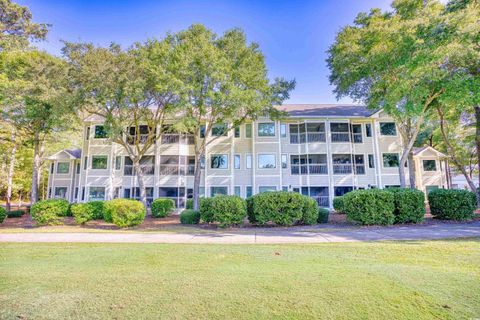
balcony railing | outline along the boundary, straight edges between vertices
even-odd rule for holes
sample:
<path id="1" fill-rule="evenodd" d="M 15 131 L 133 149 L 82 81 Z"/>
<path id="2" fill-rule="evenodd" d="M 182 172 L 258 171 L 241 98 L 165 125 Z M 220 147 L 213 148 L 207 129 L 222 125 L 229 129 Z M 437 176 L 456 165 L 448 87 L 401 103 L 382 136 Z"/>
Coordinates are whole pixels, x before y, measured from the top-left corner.
<path id="1" fill-rule="evenodd" d="M 326 136 L 324 132 L 315 132 L 311 133 L 308 133 L 290 134 L 290 143 L 293 144 L 300 144 L 308 142 L 310 143 L 321 142 L 326 142 Z"/>
<path id="2" fill-rule="evenodd" d="M 178 143 L 192 145 L 194 144 L 194 136 L 190 134 L 162 134 L 162 144 L 174 144 Z"/>
<path id="3" fill-rule="evenodd" d="M 324 142 L 326 141 L 326 137 L 324 132 L 319 132 L 315 133 L 307 133 L 307 141 L 310 142 Z"/>
<path id="4" fill-rule="evenodd" d="M 175 165 L 161 165 L 160 168 L 160 175 L 194 175 L 195 169 L 195 165 L 191 164 L 193 165 L 181 165 L 183 166 Z"/>
<path id="5" fill-rule="evenodd" d="M 316 200 L 317 204 L 321 207 L 329 207 L 329 197 L 327 196 L 312 196 L 313 199 Z"/>
<path id="6" fill-rule="evenodd" d="M 136 135 L 127 135 L 127 142 L 130 144 L 134 144 L 137 142 L 137 138 L 139 144 L 143 144 L 147 143 L 149 136 L 149 134 L 140 134 Z"/>
<path id="7" fill-rule="evenodd" d="M 363 164 L 358 164 L 356 165 L 355 166 L 355 173 L 358 174 L 365 174 L 365 165 Z"/>
<path id="8" fill-rule="evenodd" d="M 299 134 L 290 134 L 290 143 L 293 144 L 298 144 L 305 143 L 306 141 L 306 137 L 305 133 L 301 133 Z"/>
<path id="9" fill-rule="evenodd" d="M 308 164 L 304 164 L 300 165 L 291 165 L 291 174 L 293 175 L 297 175 L 302 174 L 300 175 L 313 174 L 311 175 L 320 174 L 327 174 L 328 172 L 327 164 L 312 164 L 306 165 Z"/>
<path id="10" fill-rule="evenodd" d="M 349 142 L 350 140 L 350 134 L 347 132 L 332 132 L 331 135 L 331 141 L 334 142 Z"/>
<path id="11" fill-rule="evenodd" d="M 154 175 L 155 167 L 154 165 L 141 165 L 140 168 L 141 172 L 142 170 L 143 175 Z M 124 175 L 129 176 L 136 175 L 136 171 L 133 165 L 124 165 Z"/>
<path id="12" fill-rule="evenodd" d="M 352 165 L 350 164 L 333 164 L 333 173 L 336 174 L 351 174 L 352 172 Z"/>
<path id="13" fill-rule="evenodd" d="M 362 137 L 362 133 L 352 133 L 353 142 L 356 143 L 361 143 L 363 142 Z"/>

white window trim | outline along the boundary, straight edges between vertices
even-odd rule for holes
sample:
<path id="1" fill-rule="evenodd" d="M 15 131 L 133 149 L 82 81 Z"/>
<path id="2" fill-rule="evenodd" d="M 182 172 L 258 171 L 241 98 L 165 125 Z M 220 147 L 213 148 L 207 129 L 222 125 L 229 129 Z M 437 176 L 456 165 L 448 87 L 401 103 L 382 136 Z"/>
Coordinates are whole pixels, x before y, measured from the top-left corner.
<path id="1" fill-rule="evenodd" d="M 290 169 L 289 168 L 289 161 L 288 161 L 290 157 L 289 158 L 289 154 L 285 153 L 281 153 L 280 156 L 280 165 L 281 169 L 286 170 Z M 283 164 L 283 157 L 285 157 L 286 161 L 285 160 L 286 164 L 286 166 L 284 169 Z"/>
<path id="2" fill-rule="evenodd" d="M 93 188 L 103 188 L 105 189 L 104 193 L 104 197 L 103 201 L 105 201 L 107 197 L 107 190 L 106 186 L 89 186 L 88 188 L 88 192 L 85 197 L 89 199 L 86 201 L 91 201 L 90 193 L 90 189 Z"/>
<path id="3" fill-rule="evenodd" d="M 108 139 L 108 137 L 104 138 L 96 138 L 95 136 L 96 128 L 97 126 L 101 126 L 106 127 L 102 124 L 96 124 L 94 125 L 93 126 L 93 135 L 92 139 L 97 140 L 101 140 L 99 141 L 106 140 Z"/>
<path id="4" fill-rule="evenodd" d="M 234 190 L 233 194 L 236 195 L 235 193 L 235 189 L 238 188 L 239 188 L 240 192 L 241 193 L 237 196 L 242 197 L 243 196 L 242 193 L 242 187 L 238 185 L 236 185 L 235 187 L 234 185 Z"/>
<path id="5" fill-rule="evenodd" d="M 289 136 L 289 124 L 284 122 L 280 122 L 279 127 L 279 133 L 281 138 L 288 138 Z M 282 135 L 282 126 L 286 127 L 285 128 L 285 135 Z"/>
<path id="6" fill-rule="evenodd" d="M 67 186 L 55 186 L 53 189 L 52 199 L 64 199 L 68 201 L 69 195 L 69 187 Z M 56 190 L 60 188 L 65 188 L 66 190 L 65 194 L 65 198 L 57 198 L 56 195 Z"/>
<path id="7" fill-rule="evenodd" d="M 58 175 L 70 175 L 71 169 L 71 162 L 69 161 L 58 161 L 55 166 L 54 171 L 55 174 Z M 59 173 L 58 170 L 58 165 L 61 163 L 68 163 L 68 172 L 66 173 Z M 76 168 L 75 169 L 76 171 Z"/>
<path id="8" fill-rule="evenodd" d="M 229 170 L 230 166 L 229 165 L 229 156 L 228 154 L 224 154 L 214 153 L 216 154 L 211 154 L 209 158 L 209 170 Z M 227 158 L 226 163 L 227 167 L 225 168 L 212 168 L 212 156 L 226 156 Z"/>
<path id="9" fill-rule="evenodd" d="M 256 129 L 256 134 L 258 138 L 275 138 L 277 135 L 277 131 L 276 124 L 275 122 L 271 122 L 267 121 L 265 122 L 261 122 L 257 123 Z M 261 124 L 273 124 L 274 131 L 274 135 L 263 136 L 259 134 L 259 129 Z"/>
<path id="10" fill-rule="evenodd" d="M 241 154 L 234 154 L 234 157 L 233 166 L 235 170 L 240 170 L 242 168 L 241 163 Z M 235 164 L 235 160 L 238 155 L 239 160 L 238 164 L 238 168 L 236 168 Z"/>
<path id="11" fill-rule="evenodd" d="M 254 129 L 253 123 L 245 123 L 244 126 L 244 138 L 247 139 L 252 139 L 252 137 L 254 133 L 253 131 Z M 249 124 L 251 128 L 250 132 L 251 136 L 249 137 L 247 137 L 247 127 Z"/>
<path id="12" fill-rule="evenodd" d="M 255 193 L 254 192 L 253 186 L 251 185 L 246 185 L 244 189 L 245 191 L 245 198 L 247 198 L 247 194 L 248 194 L 247 189 L 249 186 L 252 190 L 251 195 L 252 197 Z"/>
<path id="13" fill-rule="evenodd" d="M 252 153 L 246 153 L 245 156 L 245 168 L 250 170 L 251 168 L 252 170 L 253 162 L 253 157 Z M 248 163 L 248 159 L 250 156 L 250 166 Z"/>
<path id="14" fill-rule="evenodd" d="M 401 165 L 401 160 L 400 162 L 401 156 L 400 158 L 400 153 L 396 152 L 382 152 L 381 155 L 381 161 L 382 169 L 391 169 L 398 170 L 398 169 Z M 385 167 L 384 164 L 384 154 L 397 154 L 399 161 L 399 166 L 397 167 Z"/>
<path id="15" fill-rule="evenodd" d="M 383 137 L 398 137 L 398 129 L 396 123 L 393 121 L 379 121 L 379 125 L 378 127 L 379 131 L 379 135 Z M 393 123 L 395 126 L 395 135 L 386 135 L 382 134 L 381 128 L 381 124 L 383 123 Z"/>
<path id="16" fill-rule="evenodd" d="M 212 192 L 212 188 L 219 188 L 217 187 L 226 188 L 227 190 L 227 191 L 226 195 L 230 195 L 230 191 L 228 186 L 224 185 L 209 185 L 208 196 L 209 197 L 213 197 Z"/>
<path id="17" fill-rule="evenodd" d="M 90 158 L 90 170 L 109 170 L 109 160 L 108 162 L 109 157 L 108 155 L 102 154 L 98 154 L 94 155 L 91 155 Z M 95 157 L 106 157 L 107 159 L 107 167 L 104 169 L 99 169 L 93 168 L 93 158 Z"/>
<path id="18" fill-rule="evenodd" d="M 260 193 L 260 188 L 263 187 L 273 187 L 276 189 L 273 191 L 267 191 L 270 192 L 278 191 L 278 187 L 275 185 L 259 185 L 258 188 L 258 193 Z M 267 192 L 266 190 L 265 192 Z"/>
<path id="19" fill-rule="evenodd" d="M 257 153 L 257 169 L 260 170 L 270 170 L 277 169 L 277 154 L 275 153 Z M 258 165 L 260 165 L 259 158 L 262 155 L 273 155 L 275 159 L 275 167 L 271 168 L 262 168 Z"/>
<path id="20" fill-rule="evenodd" d="M 437 159 L 430 159 L 432 158 L 428 159 L 428 158 L 426 159 L 422 159 L 422 171 L 425 172 L 436 172 L 440 171 L 438 169 Z M 435 163 L 435 170 L 425 170 L 424 161 L 434 161 Z"/>

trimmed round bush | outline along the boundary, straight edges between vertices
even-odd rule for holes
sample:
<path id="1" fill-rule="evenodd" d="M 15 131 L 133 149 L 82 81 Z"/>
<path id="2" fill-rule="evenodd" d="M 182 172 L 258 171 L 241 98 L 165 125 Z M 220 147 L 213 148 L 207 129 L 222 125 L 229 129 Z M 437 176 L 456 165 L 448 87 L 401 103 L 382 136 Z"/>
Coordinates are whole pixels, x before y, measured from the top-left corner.
<path id="1" fill-rule="evenodd" d="M 40 201 L 39 201 L 32 205 L 30 211 L 32 218 L 36 223 L 38 225 L 53 225 L 61 223 L 61 218 L 67 216 L 69 213 L 69 204 L 67 200 L 61 199 L 49 199 Z"/>
<path id="2" fill-rule="evenodd" d="M 22 210 L 13 210 L 15 211 L 11 211 L 7 212 L 7 217 L 12 218 L 17 218 L 22 216 L 25 212 Z"/>
<path id="3" fill-rule="evenodd" d="M 302 218 L 300 222 L 301 224 L 310 225 L 316 224 L 318 219 L 319 208 L 317 202 L 312 198 L 307 196 L 303 196 L 304 202 L 304 206 L 302 210 Z"/>
<path id="4" fill-rule="evenodd" d="M 2 207 L 0 207 L 0 223 L 2 223 L 7 216 L 7 214 L 6 210 Z"/>
<path id="5" fill-rule="evenodd" d="M 336 213 L 344 213 L 344 200 L 343 196 L 336 196 L 338 197 L 334 197 L 333 202 L 333 207 Z"/>
<path id="6" fill-rule="evenodd" d="M 430 211 L 433 216 L 438 219 L 449 220 L 466 220 L 474 218 L 474 212 L 476 208 L 476 195 L 472 192 L 466 190 L 446 189 L 438 189 L 431 191 L 428 195 L 428 200 L 430 207 Z"/>
<path id="7" fill-rule="evenodd" d="M 394 223 L 419 223 L 423 221 L 426 212 L 425 205 L 425 194 L 419 190 L 415 189 L 403 188 L 387 188 L 386 191 L 393 193 L 394 197 L 395 211 L 394 210 L 395 219 Z"/>
<path id="8" fill-rule="evenodd" d="M 395 219 L 394 210 L 395 210 L 394 197 L 393 193 L 385 190 L 377 189 L 369 189 L 367 190 L 357 190 L 350 192 L 343 196 L 344 206 L 344 210 L 347 215 L 348 220 L 359 223 L 363 225 L 388 225 L 393 224 Z"/>
<path id="9" fill-rule="evenodd" d="M 190 209 L 185 209 L 187 210 L 183 210 L 180 215 L 180 220 L 181 224 L 198 224 L 200 221 L 200 213 L 201 212 Z"/>
<path id="10" fill-rule="evenodd" d="M 89 203 L 80 203 L 76 204 L 71 205 L 71 211 L 76 223 L 79 224 L 84 224 L 89 221 L 93 219 L 94 211 L 94 207 Z"/>
<path id="11" fill-rule="evenodd" d="M 302 220 L 305 203 L 304 196 L 296 192 L 276 191 L 274 192 L 266 192 L 254 195 L 249 200 L 249 205 L 248 203 L 249 212 L 248 216 L 251 223 L 255 223 L 262 226 L 268 222 L 272 222 L 278 225 L 287 226 L 295 224 Z"/>
<path id="12" fill-rule="evenodd" d="M 92 219 L 95 220 L 99 220 L 104 219 L 104 205 L 105 201 L 98 200 L 96 201 L 92 201 L 88 202 L 88 204 L 93 210 Z"/>
<path id="13" fill-rule="evenodd" d="M 326 223 L 328 222 L 329 214 L 329 210 L 325 208 L 319 208 L 318 212 L 318 216 L 317 221 L 319 223 Z"/>
<path id="14" fill-rule="evenodd" d="M 205 198 L 210 200 L 200 202 L 201 209 L 200 213 L 203 221 L 208 222 L 218 222 L 220 227 L 228 227 L 242 223 L 247 214 L 246 201 L 238 196 L 222 195 L 218 195 L 211 198 Z M 208 206 L 205 208 L 205 203 Z M 202 204 L 204 207 L 202 210 Z"/>
<path id="15" fill-rule="evenodd" d="M 194 205 L 193 199 L 187 199 L 186 202 L 186 209 L 193 209 L 193 203 Z"/>
<path id="16" fill-rule="evenodd" d="M 152 217 L 157 218 L 162 218 L 167 216 L 174 211 L 175 207 L 175 203 L 173 199 L 165 198 L 158 198 L 153 201 L 151 205 L 151 211 Z"/>
<path id="17" fill-rule="evenodd" d="M 106 201 L 104 205 L 105 216 L 109 217 L 114 224 L 122 228 L 135 226 L 141 224 L 144 220 L 146 213 L 146 209 L 144 205 L 139 201 L 131 199 L 113 199 L 115 200 Z"/>

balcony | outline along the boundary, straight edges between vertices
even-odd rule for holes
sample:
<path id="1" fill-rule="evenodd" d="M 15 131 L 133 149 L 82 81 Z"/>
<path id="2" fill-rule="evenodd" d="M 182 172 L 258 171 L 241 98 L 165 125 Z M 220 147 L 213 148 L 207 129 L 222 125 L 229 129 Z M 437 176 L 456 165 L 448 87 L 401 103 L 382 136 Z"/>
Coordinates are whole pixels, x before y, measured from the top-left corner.
<path id="1" fill-rule="evenodd" d="M 327 196 L 312 196 L 312 197 L 317 203 L 320 207 L 329 207 L 329 197 Z"/>
<path id="2" fill-rule="evenodd" d="M 149 138 L 149 134 L 140 134 L 138 135 L 127 135 L 127 140 L 128 144 L 132 144 L 130 145 L 136 144 L 138 138 L 138 143 L 141 144 L 146 144 Z"/>
<path id="3" fill-rule="evenodd" d="M 175 165 L 161 165 L 160 168 L 160 175 L 194 175 L 195 169 L 195 165 L 191 164 L 193 165 L 181 165 L 183 166 Z"/>
<path id="4" fill-rule="evenodd" d="M 333 173 L 336 174 L 351 174 L 352 172 L 352 165 L 350 164 L 333 164 Z"/>
<path id="5" fill-rule="evenodd" d="M 155 167 L 154 165 L 141 165 L 140 168 L 141 172 L 142 170 L 143 175 L 154 175 Z M 125 176 L 129 176 L 136 175 L 136 173 L 135 169 L 133 165 L 124 165 L 124 174 Z"/>
<path id="6" fill-rule="evenodd" d="M 300 133 L 302 134 L 290 134 L 290 143 L 293 144 L 298 144 L 305 143 L 306 141 L 306 137 L 305 133 Z"/>
<path id="7" fill-rule="evenodd" d="M 350 134 L 347 132 L 332 132 L 331 135 L 331 141 L 334 142 L 350 142 Z"/>
<path id="8" fill-rule="evenodd" d="M 362 137 L 362 133 L 352 133 L 353 142 L 356 143 L 362 143 L 363 141 Z"/>
<path id="9" fill-rule="evenodd" d="M 307 133 L 307 141 L 310 142 L 326 142 L 326 137 L 324 132 L 319 132 L 317 133 Z"/>
<path id="10" fill-rule="evenodd" d="M 301 165 L 291 165 L 291 174 L 294 175 L 300 175 L 298 174 L 304 175 L 309 174 L 313 175 L 328 174 L 328 171 L 327 164 L 310 164 L 308 165 L 305 164 Z"/>
<path id="11" fill-rule="evenodd" d="M 193 145 L 194 143 L 194 136 L 190 134 L 162 134 L 162 144 L 175 144 L 179 143 L 189 145 Z"/>
<path id="12" fill-rule="evenodd" d="M 311 143 L 322 142 L 326 142 L 326 136 L 324 132 L 319 132 L 315 133 L 308 133 L 290 134 L 290 143 L 293 144 L 301 144 L 307 142 Z"/>

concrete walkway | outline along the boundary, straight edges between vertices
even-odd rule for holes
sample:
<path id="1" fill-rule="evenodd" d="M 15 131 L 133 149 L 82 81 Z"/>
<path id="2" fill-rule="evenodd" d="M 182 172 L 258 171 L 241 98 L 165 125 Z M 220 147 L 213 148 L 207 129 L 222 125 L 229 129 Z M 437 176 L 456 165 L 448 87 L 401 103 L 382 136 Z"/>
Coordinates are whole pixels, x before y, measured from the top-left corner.
<path id="1" fill-rule="evenodd" d="M 120 231 L 116 233 L 9 233 L 0 234 L 0 242 L 62 242 L 103 243 L 173 243 L 196 244 L 264 244 L 293 243 L 355 242 L 362 241 L 403 240 L 414 240 L 445 239 L 471 237 L 480 237 L 480 221 L 468 223 L 441 223 L 432 225 L 380 227 L 343 227 L 327 229 L 323 228 L 317 231 L 313 228 L 308 229 L 298 228 L 271 229 L 267 230 L 250 229 L 242 232 L 223 232 L 201 233 L 124 233 Z"/>

